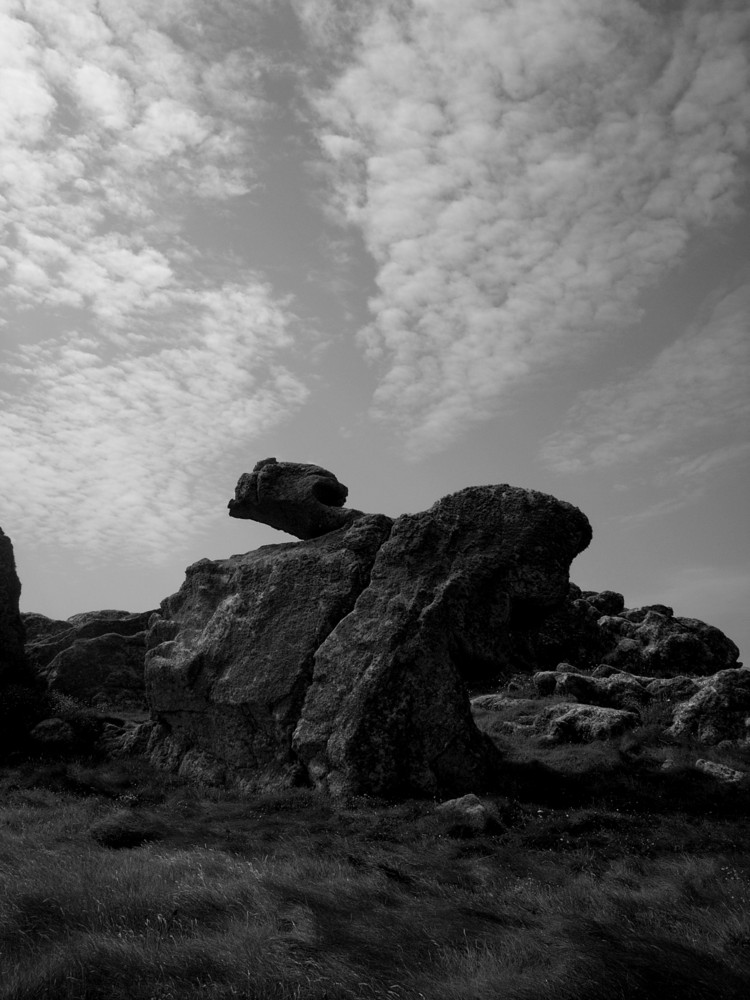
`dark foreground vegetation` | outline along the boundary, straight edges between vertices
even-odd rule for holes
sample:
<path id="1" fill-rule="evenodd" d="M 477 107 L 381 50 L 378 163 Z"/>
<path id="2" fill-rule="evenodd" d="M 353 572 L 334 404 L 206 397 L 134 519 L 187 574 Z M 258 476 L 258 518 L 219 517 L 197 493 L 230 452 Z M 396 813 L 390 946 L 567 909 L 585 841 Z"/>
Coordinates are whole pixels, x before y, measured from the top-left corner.
<path id="1" fill-rule="evenodd" d="M 358 799 L 335 803 L 306 789 L 252 796 L 185 785 L 136 760 L 108 760 L 92 754 L 10 761 L 0 775 L 0 1000 L 221 1000 L 234 997 L 255 1000 L 372 998 L 442 1000 L 745 1000 L 750 994 L 750 807 L 747 782 L 725 784 L 691 766 L 707 749 L 663 741 L 656 718 L 637 731 L 610 743 L 553 746 L 496 736 L 508 762 L 505 795 L 490 797 L 498 822 L 482 835 L 444 823 L 431 802 Z M 737 752 L 714 759 L 749 769 Z"/>

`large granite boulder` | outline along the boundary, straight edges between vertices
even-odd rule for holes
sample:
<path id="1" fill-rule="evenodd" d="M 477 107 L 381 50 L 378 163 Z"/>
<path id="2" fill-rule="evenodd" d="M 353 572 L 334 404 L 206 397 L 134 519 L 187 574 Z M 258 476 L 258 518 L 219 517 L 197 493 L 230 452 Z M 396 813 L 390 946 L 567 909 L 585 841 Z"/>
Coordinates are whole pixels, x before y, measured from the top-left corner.
<path id="1" fill-rule="evenodd" d="M 24 649 L 25 633 L 19 610 L 21 586 L 16 569 L 13 547 L 10 540 L 0 528 L 0 688 L 19 683 L 26 683 L 30 677 Z"/>
<path id="2" fill-rule="evenodd" d="M 109 609 L 76 614 L 65 620 L 52 619 L 38 613 L 22 614 L 27 634 L 26 652 L 30 665 L 48 688 L 84 701 L 121 705 L 142 703 L 145 696 L 143 673 L 147 630 L 153 610 L 137 613 Z"/>
<path id="3" fill-rule="evenodd" d="M 28 743 L 28 732 L 43 718 L 46 708 L 42 688 L 29 665 L 24 648 L 25 631 L 19 608 L 21 585 L 17 574 L 12 543 L 0 528 L 0 757 L 24 750 Z"/>
<path id="4" fill-rule="evenodd" d="M 579 669 L 589 669 L 601 662 L 605 644 L 597 623 L 604 613 L 598 602 L 590 600 L 575 584 L 570 584 L 567 596 L 555 612 L 546 619 L 540 627 L 534 630 L 528 638 L 531 649 L 532 669 L 553 671 L 559 662 L 569 662 Z"/>
<path id="5" fill-rule="evenodd" d="M 313 780 L 338 792 L 368 787 L 400 794 L 456 794 L 487 785 L 493 761 L 473 724 L 467 690 L 479 682 L 490 683 L 509 669 L 506 638 L 516 623 L 542 619 L 567 594 L 569 561 L 590 541 L 590 524 L 578 510 L 547 495 L 506 486 L 473 487 L 444 498 L 426 512 L 400 517 L 378 552 L 368 585 L 354 609 L 317 652 L 314 675 L 293 744 Z"/>
<path id="6" fill-rule="evenodd" d="M 533 681 L 541 697 L 556 695 L 575 698 L 578 702 L 594 706 L 621 709 L 636 713 L 651 701 L 651 694 L 640 678 L 624 672 L 617 672 L 605 678 L 558 670 L 535 673 Z"/>
<path id="7" fill-rule="evenodd" d="M 230 517 L 255 520 L 291 534 L 300 539 L 311 539 L 352 524 L 363 512 L 342 507 L 348 495 L 348 488 L 340 483 L 334 474 L 321 467 L 309 464 L 278 462 L 273 456 L 256 463 L 252 472 L 243 474 L 238 481 L 234 498 L 228 502 Z"/>
<path id="8" fill-rule="evenodd" d="M 428 511 L 392 520 L 341 508 L 345 488 L 321 468 L 267 461 L 242 478 L 230 511 L 281 526 L 306 540 L 273 546 L 217 562 L 203 560 L 189 568 L 181 591 L 165 601 L 151 628 L 146 665 L 147 694 L 155 723 L 148 746 L 152 758 L 187 773 L 222 775 L 256 788 L 302 780 L 338 794 L 459 795 L 491 786 L 499 767 L 497 751 L 473 724 L 467 690 L 479 677 L 494 678 L 509 668 L 507 639 L 513 628 L 542 620 L 567 595 L 569 563 L 590 541 L 589 521 L 575 508 L 544 494 L 506 486 L 474 487 L 442 499 Z M 289 503 L 281 485 L 289 481 Z"/>

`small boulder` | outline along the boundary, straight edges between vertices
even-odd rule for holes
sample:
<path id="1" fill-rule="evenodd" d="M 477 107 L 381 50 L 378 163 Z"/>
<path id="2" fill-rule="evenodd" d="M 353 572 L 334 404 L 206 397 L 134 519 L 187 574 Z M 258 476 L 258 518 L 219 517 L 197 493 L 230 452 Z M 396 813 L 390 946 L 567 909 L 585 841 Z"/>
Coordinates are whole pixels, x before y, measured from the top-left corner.
<path id="1" fill-rule="evenodd" d="M 70 724 L 62 719 L 54 717 L 41 721 L 31 730 L 30 737 L 37 744 L 47 750 L 56 751 L 69 750 L 76 744 L 76 735 Z"/>
<path id="2" fill-rule="evenodd" d="M 484 803 L 476 794 L 470 793 L 463 796 L 446 801 L 438 805 L 435 810 L 436 814 L 445 825 L 450 836 L 471 836 L 502 831 L 503 828 L 496 810 L 490 803 Z"/>
<path id="3" fill-rule="evenodd" d="M 582 597 L 595 609 L 602 615 L 616 615 L 621 613 L 625 607 L 624 597 L 622 594 L 608 590 L 599 592 L 589 591 L 582 592 Z"/>
<path id="4" fill-rule="evenodd" d="M 639 717 L 634 712 L 585 704 L 561 703 L 545 708 L 536 719 L 535 727 L 546 743 L 582 743 L 614 738 L 639 724 Z"/>
<path id="5" fill-rule="evenodd" d="M 674 737 L 689 737 L 707 745 L 716 745 L 725 741 L 738 742 L 746 745 L 750 739 L 750 668 L 743 667 L 721 671 L 705 679 L 696 693 L 686 701 L 680 703 L 675 711 L 672 725 L 667 731 L 667 735 Z"/>
<path id="6" fill-rule="evenodd" d="M 712 777 L 724 783 L 731 784 L 739 783 L 746 776 L 746 772 L 739 771 L 722 764 L 704 759 L 698 759 L 695 763 L 695 768 Z"/>
<path id="7" fill-rule="evenodd" d="M 533 674 L 532 680 L 539 697 L 547 697 L 555 694 L 559 675 L 556 671 L 548 670 L 550 671 L 539 671 Z"/>

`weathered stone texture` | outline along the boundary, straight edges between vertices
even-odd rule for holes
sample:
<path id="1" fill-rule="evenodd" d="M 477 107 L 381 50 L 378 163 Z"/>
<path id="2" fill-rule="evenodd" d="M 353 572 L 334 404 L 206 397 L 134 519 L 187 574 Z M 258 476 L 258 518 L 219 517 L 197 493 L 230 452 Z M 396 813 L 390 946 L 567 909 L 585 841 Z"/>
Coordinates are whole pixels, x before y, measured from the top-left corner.
<path id="1" fill-rule="evenodd" d="M 192 751 L 201 754 L 200 771 L 213 766 L 256 787 L 303 779 L 338 794 L 425 795 L 458 794 L 488 786 L 497 774 L 498 754 L 472 722 L 467 690 L 476 679 L 496 677 L 509 667 L 507 641 L 513 627 L 540 622 L 567 594 L 569 561 L 590 542 L 591 527 L 579 510 L 544 494 L 505 486 L 470 488 L 442 499 L 428 511 L 396 519 L 348 511 L 343 527 L 302 543 L 266 547 L 214 564 L 205 560 L 190 568 L 181 592 L 164 602 L 150 632 L 146 676 L 151 711 L 160 728 L 151 736 L 150 753 L 172 769 L 183 768 Z M 300 521 L 289 523 L 285 512 L 286 529 L 301 534 Z M 294 484 L 305 478 L 297 468 L 288 471 Z M 261 477 L 270 466 L 261 462 Z M 241 488 L 252 495 L 252 483 Z"/>
<path id="2" fill-rule="evenodd" d="M 147 693 L 152 713 L 170 736 L 177 764 L 188 751 L 197 749 L 221 762 L 237 778 L 257 787 L 299 780 L 299 765 L 291 750 L 291 739 L 312 674 L 314 653 L 339 621 L 350 612 L 359 594 L 367 584 L 375 553 L 390 529 L 391 521 L 379 514 L 363 518 L 351 527 L 310 541 L 269 546 L 222 561 L 203 560 L 189 567 L 182 590 L 162 603 L 161 614 L 151 628 L 146 666 Z"/>
<path id="3" fill-rule="evenodd" d="M 707 745 L 714 745 L 727 741 L 750 745 L 750 667 L 723 670 L 701 681 L 700 689 L 688 699 L 677 706 L 671 727 L 667 731 L 667 735 L 675 737 L 691 737 Z"/>
<path id="4" fill-rule="evenodd" d="M 17 574 L 13 549 L 11 541 L 0 528 L 0 686 L 28 682 L 29 674 L 24 649 L 25 633 L 19 610 L 19 604 L 21 585 Z"/>
<path id="5" fill-rule="evenodd" d="M 230 516 L 258 521 L 306 540 L 349 526 L 362 515 L 361 511 L 342 508 L 349 490 L 337 480 L 334 474 L 319 466 L 300 463 L 278 462 L 274 457 L 257 462 L 252 472 L 243 474 L 238 481 L 235 496 L 228 504 Z"/>
<path id="6" fill-rule="evenodd" d="M 85 701 L 101 701 L 118 704 L 143 702 L 145 689 L 143 678 L 146 632 L 153 610 L 136 613 L 118 610 L 102 610 L 75 614 L 65 621 L 52 619 L 37 613 L 25 613 L 23 617 L 28 637 L 26 647 L 27 657 L 36 674 L 51 689 Z"/>

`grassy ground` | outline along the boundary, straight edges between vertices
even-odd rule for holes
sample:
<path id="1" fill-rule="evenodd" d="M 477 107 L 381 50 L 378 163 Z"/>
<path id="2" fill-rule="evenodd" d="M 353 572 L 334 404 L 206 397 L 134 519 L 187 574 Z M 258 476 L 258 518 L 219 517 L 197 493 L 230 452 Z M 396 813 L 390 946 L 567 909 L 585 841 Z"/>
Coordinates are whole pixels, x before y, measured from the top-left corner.
<path id="1" fill-rule="evenodd" d="M 498 734 L 507 762 L 507 794 L 493 798 L 501 823 L 491 835 L 457 836 L 442 823 L 430 802 L 387 803 L 364 798 L 335 804 L 304 789 L 255 797 L 184 786 L 137 761 L 35 760 L 4 767 L 0 778 L 0 1000 L 189 1000 L 236 997 L 257 1000 L 373 998 L 396 1000 L 621 1000 L 740 1000 L 750 995 L 750 799 L 746 785 L 726 787 L 692 768 L 696 748 L 660 743 L 657 723 L 648 721 L 640 731 L 610 745 L 548 747 Z M 485 727 L 502 729 L 499 719 L 484 719 Z"/>

